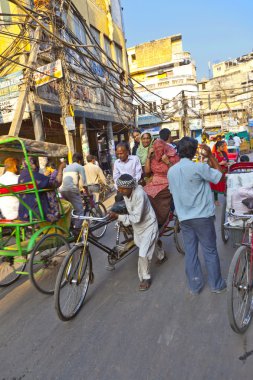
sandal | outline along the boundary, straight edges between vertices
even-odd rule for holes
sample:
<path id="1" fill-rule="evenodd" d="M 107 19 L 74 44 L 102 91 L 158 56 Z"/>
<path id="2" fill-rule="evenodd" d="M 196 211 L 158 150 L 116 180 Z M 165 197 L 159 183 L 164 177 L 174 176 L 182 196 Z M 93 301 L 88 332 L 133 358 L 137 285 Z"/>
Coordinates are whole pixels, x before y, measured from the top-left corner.
<path id="1" fill-rule="evenodd" d="M 157 259 L 156 261 L 156 265 L 161 265 L 168 260 L 168 258 L 166 254 L 165 254 L 163 258 L 161 259 Z"/>
<path id="2" fill-rule="evenodd" d="M 151 279 L 145 279 L 147 280 L 143 280 L 140 282 L 139 289 L 141 291 L 145 291 L 149 289 L 151 285 Z"/>

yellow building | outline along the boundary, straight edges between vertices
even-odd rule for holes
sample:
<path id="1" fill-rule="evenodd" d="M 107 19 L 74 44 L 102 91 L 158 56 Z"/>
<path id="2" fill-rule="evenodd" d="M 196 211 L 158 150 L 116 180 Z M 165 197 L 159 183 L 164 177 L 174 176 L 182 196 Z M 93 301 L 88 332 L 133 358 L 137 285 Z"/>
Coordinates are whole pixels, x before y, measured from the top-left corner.
<path id="1" fill-rule="evenodd" d="M 92 0 L 64 2 L 64 7 L 56 9 L 53 22 L 48 18 L 42 17 L 52 12 L 50 0 L 26 0 L 27 7 L 32 7 L 31 2 L 36 6 L 35 10 L 42 16 L 36 16 L 43 26 L 37 41 L 38 53 L 36 57 L 35 74 L 43 80 L 41 73 L 49 69 L 45 65 L 53 63 L 60 59 L 63 70 L 63 79 L 49 81 L 42 85 L 37 82 L 33 82 L 33 110 L 24 114 L 20 135 L 34 138 L 34 130 L 30 127 L 33 123 L 35 131 L 42 126 L 44 137 L 47 141 L 66 143 L 62 127 L 65 122 L 61 117 L 64 100 L 69 104 L 69 117 L 74 109 L 75 124 L 70 133 L 76 150 L 83 149 L 85 155 L 89 152 L 98 156 L 102 150 L 108 152 L 109 147 L 113 156 L 114 143 L 126 138 L 128 134 L 128 128 L 133 122 L 133 116 L 131 92 L 128 81 L 128 66 L 120 0 Z M 10 81 L 17 81 L 15 71 L 22 75 L 29 60 L 30 41 L 26 38 L 33 36 L 36 31 L 36 18 L 31 19 L 28 11 L 26 22 L 27 27 L 24 33 L 24 17 L 17 18 L 14 14 L 23 14 L 24 10 L 6 0 L 1 0 L 0 12 L 14 16 L 0 16 L 6 24 L 17 23 L 19 24 L 7 26 L 0 30 L 0 59 L 6 61 L 6 67 L 0 71 L 0 89 L 10 90 Z M 12 117 L 17 105 L 17 92 L 9 100 L 9 104 L 6 110 L 6 99 L 0 97 L 0 115 L 1 133 L 8 133 Z M 14 41 L 19 52 L 15 59 L 21 66 L 7 61 L 6 50 Z M 22 30 L 24 34 L 21 39 L 17 36 Z M 57 36 L 52 38 L 48 31 Z"/>
<path id="2" fill-rule="evenodd" d="M 182 34 L 175 35 L 152 41 L 146 42 L 128 49 L 128 57 L 131 76 L 135 90 L 146 103 L 138 106 L 138 126 L 141 128 L 169 128 L 175 138 L 179 138 L 182 134 L 190 134 L 191 127 L 196 119 L 196 115 L 198 108 L 197 95 L 197 83 L 195 63 L 191 58 L 190 53 L 183 50 L 182 38 Z M 187 120 L 183 116 L 187 115 Z"/>

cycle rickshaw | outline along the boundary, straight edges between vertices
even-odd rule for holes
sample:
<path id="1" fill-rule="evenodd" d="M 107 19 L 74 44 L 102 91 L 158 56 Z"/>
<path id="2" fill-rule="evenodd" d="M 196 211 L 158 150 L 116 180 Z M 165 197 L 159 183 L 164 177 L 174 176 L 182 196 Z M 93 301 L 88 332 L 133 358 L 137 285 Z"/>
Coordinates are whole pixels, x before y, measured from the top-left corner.
<path id="1" fill-rule="evenodd" d="M 40 142 L 16 137 L 4 136 L 0 136 L 0 162 L 2 163 L 6 157 L 10 157 L 25 160 L 30 175 L 31 181 L 26 183 L 11 185 L 0 185 L 0 197 L 16 197 L 28 211 L 29 217 L 28 221 L 17 220 L 0 219 L 0 287 L 8 286 L 18 280 L 21 275 L 29 275 L 31 281 L 36 288 L 41 292 L 47 294 L 53 294 L 56 276 L 61 263 L 65 255 L 70 249 L 69 243 L 73 240 L 68 223 L 62 204 L 56 191 L 60 212 L 60 220 L 53 223 L 46 221 L 41 202 L 40 193 L 47 193 L 50 189 L 39 189 L 35 180 L 30 163 L 29 157 L 33 156 L 38 157 L 67 157 L 68 151 L 65 146 L 59 144 Z M 37 211 L 31 208 L 25 201 L 25 194 L 33 194 L 36 199 L 38 207 Z M 28 265 L 28 272 L 24 269 Z"/>
<path id="2" fill-rule="evenodd" d="M 253 223 L 253 203 L 251 203 L 252 198 L 248 198 L 253 186 L 253 163 L 246 163 L 235 164 L 236 170 L 227 176 L 227 196 L 226 209 L 227 221 L 224 227 L 232 238 L 234 245 L 238 247 L 232 259 L 229 269 L 227 284 L 227 309 L 230 326 L 237 333 L 244 333 L 249 326 L 253 315 Z"/>
<path id="3" fill-rule="evenodd" d="M 108 264 L 108 269 L 113 270 L 116 264 L 132 253 L 136 248 L 134 243 L 132 230 L 131 226 L 125 227 L 121 222 L 116 222 L 115 226 L 116 230 L 116 239 L 115 244 L 112 248 L 100 241 L 94 238 L 94 230 L 113 222 L 106 217 L 102 218 L 96 218 L 89 216 L 77 217 L 83 220 L 81 232 L 77 241 L 65 257 L 57 276 L 54 295 L 55 299 L 55 307 L 59 318 L 63 321 L 67 321 L 75 317 L 83 305 L 89 286 L 93 282 L 94 278 L 92 261 L 92 257 L 90 251 L 90 244 L 98 248 L 107 254 Z M 160 230 L 160 237 L 173 235 L 177 250 L 180 254 L 184 254 L 184 248 L 180 233 L 180 227 L 178 219 L 173 210 L 170 210 L 167 220 Z M 90 226 L 90 222 L 98 221 L 97 225 Z"/>

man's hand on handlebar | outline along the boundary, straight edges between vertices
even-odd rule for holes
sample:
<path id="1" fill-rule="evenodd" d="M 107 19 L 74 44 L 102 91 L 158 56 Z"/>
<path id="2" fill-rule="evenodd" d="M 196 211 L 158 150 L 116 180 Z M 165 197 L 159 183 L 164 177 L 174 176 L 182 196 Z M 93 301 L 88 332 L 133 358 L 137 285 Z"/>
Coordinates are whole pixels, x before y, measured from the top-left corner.
<path id="1" fill-rule="evenodd" d="M 117 213 L 110 211 L 109 210 L 108 215 L 111 220 L 115 220 L 119 218 L 118 217 L 119 215 Z"/>

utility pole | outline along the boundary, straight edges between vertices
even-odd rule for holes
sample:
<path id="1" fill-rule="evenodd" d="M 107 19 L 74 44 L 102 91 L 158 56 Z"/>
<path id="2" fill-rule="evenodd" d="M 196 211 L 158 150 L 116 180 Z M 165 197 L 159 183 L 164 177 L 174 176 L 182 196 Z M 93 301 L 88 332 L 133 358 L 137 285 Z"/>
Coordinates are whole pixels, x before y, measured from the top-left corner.
<path id="1" fill-rule="evenodd" d="M 189 135 L 189 127 L 188 112 L 188 108 L 187 99 L 186 99 L 184 90 L 182 90 L 182 98 L 183 116 L 181 120 L 182 122 L 182 129 L 184 137 Z"/>
<path id="2" fill-rule="evenodd" d="M 33 82 L 33 68 L 35 68 L 39 47 L 37 40 L 39 40 L 41 35 L 41 27 L 37 26 L 35 30 L 34 36 L 34 40 L 31 45 L 31 49 L 29 58 L 27 64 L 28 67 L 25 72 L 24 77 L 24 83 L 20 87 L 20 92 L 19 97 L 17 103 L 17 107 L 15 111 L 13 120 L 9 131 L 9 135 L 14 136 L 18 136 L 20 131 L 24 113 L 27 103 L 30 90 L 31 83 Z"/>

